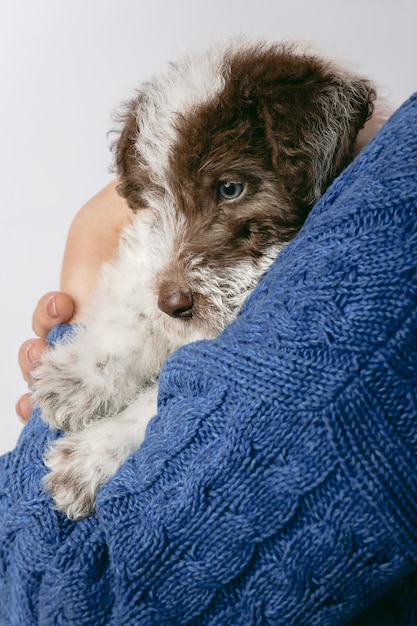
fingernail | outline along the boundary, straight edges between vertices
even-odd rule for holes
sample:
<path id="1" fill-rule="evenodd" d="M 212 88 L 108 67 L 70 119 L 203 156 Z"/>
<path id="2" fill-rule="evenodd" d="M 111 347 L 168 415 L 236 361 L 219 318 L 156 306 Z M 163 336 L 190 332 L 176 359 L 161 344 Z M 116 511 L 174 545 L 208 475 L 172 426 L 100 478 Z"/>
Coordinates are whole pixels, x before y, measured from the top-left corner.
<path id="1" fill-rule="evenodd" d="M 52 318 L 56 318 L 58 317 L 58 313 L 56 307 L 56 305 L 55 296 L 51 296 L 47 301 L 46 306 L 46 310 L 48 315 Z"/>

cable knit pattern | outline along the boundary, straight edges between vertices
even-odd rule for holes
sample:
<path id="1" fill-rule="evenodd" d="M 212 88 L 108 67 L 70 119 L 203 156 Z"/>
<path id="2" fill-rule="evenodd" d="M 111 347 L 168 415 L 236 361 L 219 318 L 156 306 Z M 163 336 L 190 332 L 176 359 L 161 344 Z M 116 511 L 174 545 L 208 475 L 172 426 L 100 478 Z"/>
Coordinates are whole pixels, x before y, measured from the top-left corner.
<path id="1" fill-rule="evenodd" d="M 150 423 L 144 444 L 100 491 L 96 515 L 74 523 L 52 509 L 50 497 L 41 490 L 42 454 L 55 436 L 36 414 L 21 435 L 17 448 L 0 460 L 0 622 L 1 626 L 72 625 L 307 626 L 405 626 L 417 623 L 417 94 L 400 108 L 355 162 L 341 175 L 311 213 L 301 233 L 280 256 L 248 300 L 239 318 L 218 339 L 185 346 L 168 360 L 161 375 L 158 416 Z"/>

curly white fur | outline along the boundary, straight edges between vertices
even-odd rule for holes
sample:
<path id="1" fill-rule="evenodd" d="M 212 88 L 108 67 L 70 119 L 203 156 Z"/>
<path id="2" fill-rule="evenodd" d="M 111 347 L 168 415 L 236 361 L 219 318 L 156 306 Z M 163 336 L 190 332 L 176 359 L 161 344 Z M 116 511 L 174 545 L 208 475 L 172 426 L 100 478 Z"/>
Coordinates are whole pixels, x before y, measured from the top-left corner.
<path id="1" fill-rule="evenodd" d="M 260 263 L 247 261 L 231 271 L 217 274 L 208 268 L 199 266 L 198 258 L 190 259 L 188 279 L 191 285 L 195 282 L 207 300 L 206 314 L 200 323 L 175 319 L 158 310 L 154 285 L 156 276 L 172 258 L 173 243 L 178 237 L 178 228 L 169 228 L 165 218 L 162 229 L 160 220 L 155 220 L 150 210 L 139 213 L 123 233 L 118 259 L 103 268 L 99 283 L 86 314 L 86 323 L 76 329 L 75 335 L 69 340 L 58 344 L 44 355 L 42 363 L 34 372 L 35 386 L 32 402 L 43 409 L 43 417 L 52 427 L 65 430 L 68 434 L 58 441 L 46 457 L 46 464 L 52 472 L 46 477 L 46 485 L 54 496 L 56 506 L 75 519 L 90 513 L 94 507 L 96 491 L 142 443 L 147 424 L 156 411 L 157 380 L 163 362 L 172 351 L 188 342 L 217 335 L 236 315 L 244 300 L 278 252 L 281 246 L 272 246 Z"/>

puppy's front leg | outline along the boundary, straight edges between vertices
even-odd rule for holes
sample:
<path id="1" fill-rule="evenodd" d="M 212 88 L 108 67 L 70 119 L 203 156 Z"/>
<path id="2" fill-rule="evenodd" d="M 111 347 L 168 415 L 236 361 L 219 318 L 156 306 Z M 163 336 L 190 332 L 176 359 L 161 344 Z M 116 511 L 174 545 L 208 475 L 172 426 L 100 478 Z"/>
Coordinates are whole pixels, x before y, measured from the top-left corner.
<path id="1" fill-rule="evenodd" d="M 52 349 L 46 352 L 41 363 L 35 370 L 33 376 L 35 383 L 33 395 L 33 403 L 42 409 L 42 416 L 52 427 L 70 431 L 81 430 L 95 420 L 120 413 L 139 392 L 155 382 L 166 353 L 155 341 L 155 333 L 146 319 L 139 319 L 128 328 L 109 328 L 100 333 L 96 323 L 91 327 L 79 328 L 73 338 L 58 344 Z"/>
<path id="2" fill-rule="evenodd" d="M 155 314 L 149 302 L 150 296 L 143 283 L 144 277 L 149 275 L 146 233 L 146 224 L 140 223 L 126 232 L 121 245 L 119 257 L 113 262 L 105 267 L 89 308 L 85 313 L 86 325 L 76 328 L 75 336 L 47 351 L 33 374 L 35 385 L 32 402 L 42 409 L 43 418 L 54 427 L 70 431 L 80 430 L 95 420 L 120 413 L 140 391 L 145 389 L 156 380 L 163 362 L 171 349 L 161 332 L 161 325 L 155 324 Z"/>
<path id="3" fill-rule="evenodd" d="M 97 491 L 102 484 L 114 474 L 127 457 L 139 448 L 143 440 L 147 424 L 156 411 L 157 386 L 155 385 L 139 395 L 135 402 L 119 415 L 93 423 L 81 432 L 69 434 L 57 440 L 46 456 L 45 462 L 50 471 L 44 479 L 46 488 L 53 496 L 56 509 L 64 512 L 72 519 L 79 519 L 94 512 Z"/>

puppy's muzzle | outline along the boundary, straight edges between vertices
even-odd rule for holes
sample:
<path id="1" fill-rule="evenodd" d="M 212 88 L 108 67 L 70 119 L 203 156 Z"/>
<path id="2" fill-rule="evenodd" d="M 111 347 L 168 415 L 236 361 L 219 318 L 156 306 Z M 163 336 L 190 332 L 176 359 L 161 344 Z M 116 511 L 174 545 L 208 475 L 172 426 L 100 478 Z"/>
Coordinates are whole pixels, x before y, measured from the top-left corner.
<path id="1" fill-rule="evenodd" d="M 190 319 L 193 315 L 194 300 L 192 292 L 188 289 L 183 289 L 172 283 L 168 283 L 161 286 L 158 299 L 158 306 L 161 311 L 172 317 L 182 319 Z"/>

